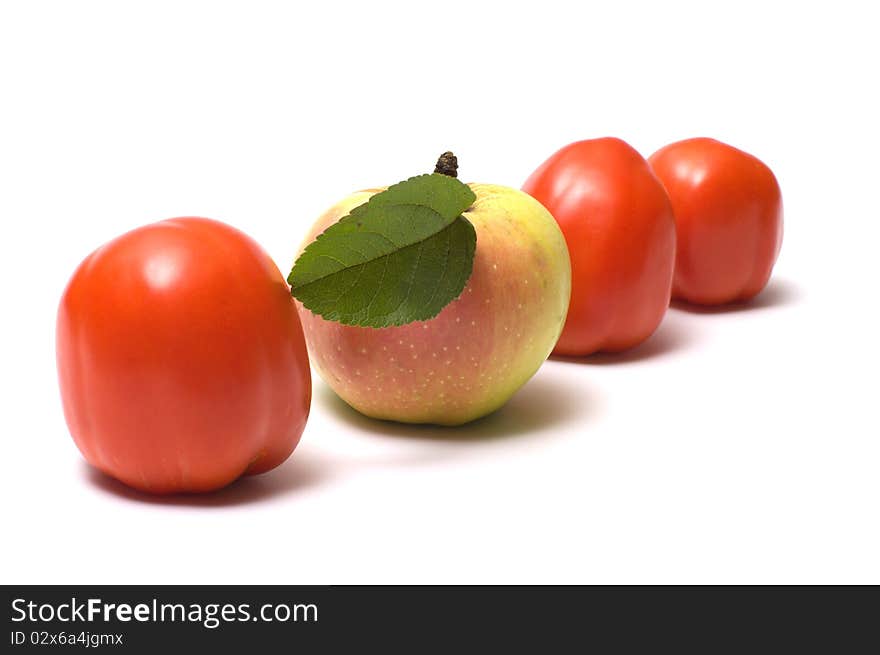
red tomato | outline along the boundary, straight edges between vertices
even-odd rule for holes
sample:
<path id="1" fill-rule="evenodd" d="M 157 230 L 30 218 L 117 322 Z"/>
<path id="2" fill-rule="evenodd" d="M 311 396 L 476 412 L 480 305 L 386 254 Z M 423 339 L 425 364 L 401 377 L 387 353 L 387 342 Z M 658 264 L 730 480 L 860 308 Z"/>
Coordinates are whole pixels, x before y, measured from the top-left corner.
<path id="1" fill-rule="evenodd" d="M 284 278 L 267 254 L 246 235 L 222 223 L 202 218 L 177 218 L 142 227 L 118 237 L 89 255 L 77 269 L 63 294 L 57 320 L 57 362 L 65 416 L 76 445 L 91 465 L 133 487 L 153 493 L 202 492 L 221 488 L 243 475 L 262 473 L 282 463 L 297 445 L 307 418 L 311 399 L 310 372 L 300 322 Z"/>
<path id="2" fill-rule="evenodd" d="M 572 269 L 572 294 L 566 322 L 554 353 L 566 355 L 586 355 L 599 351 L 617 352 L 633 347 L 648 338 L 661 322 L 669 303 L 675 255 L 675 226 L 669 201 L 663 188 L 639 153 L 622 140 L 613 137 L 575 142 L 558 151 L 540 166 L 525 183 L 523 189 L 537 199 L 554 215 L 565 237 L 570 253 Z"/>
<path id="3" fill-rule="evenodd" d="M 677 227 L 678 248 L 672 296 L 692 303 L 713 305 L 747 300 L 760 292 L 768 282 L 781 246 L 783 230 L 783 212 L 780 188 L 771 170 L 757 158 L 733 147 L 709 138 L 695 138 L 674 143 L 663 148 L 650 157 L 649 162 L 666 188 L 673 206 Z"/>

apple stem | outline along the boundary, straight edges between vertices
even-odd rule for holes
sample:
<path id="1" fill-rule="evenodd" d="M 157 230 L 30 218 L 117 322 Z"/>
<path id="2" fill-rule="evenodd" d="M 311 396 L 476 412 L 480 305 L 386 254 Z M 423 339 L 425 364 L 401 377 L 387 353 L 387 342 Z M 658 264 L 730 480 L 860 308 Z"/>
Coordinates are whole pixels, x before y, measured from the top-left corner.
<path id="1" fill-rule="evenodd" d="M 438 157 L 434 172 L 456 178 L 457 174 L 458 164 L 456 156 L 450 151 L 446 151 Z"/>

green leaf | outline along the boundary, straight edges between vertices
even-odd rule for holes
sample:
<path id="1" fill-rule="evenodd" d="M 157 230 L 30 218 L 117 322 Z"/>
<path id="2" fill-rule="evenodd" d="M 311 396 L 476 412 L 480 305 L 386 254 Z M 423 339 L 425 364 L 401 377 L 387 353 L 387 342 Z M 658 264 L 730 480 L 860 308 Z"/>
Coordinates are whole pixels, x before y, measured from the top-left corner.
<path id="1" fill-rule="evenodd" d="M 450 302 L 460 295 L 471 273 L 476 242 L 474 227 L 461 214 L 477 199 L 470 188 L 454 178 L 439 174 L 428 174 L 411 178 L 375 195 L 326 230 L 307 246 L 296 262 L 288 278 L 292 294 L 308 309 L 326 319 L 349 325 L 382 328 L 433 318 Z"/>

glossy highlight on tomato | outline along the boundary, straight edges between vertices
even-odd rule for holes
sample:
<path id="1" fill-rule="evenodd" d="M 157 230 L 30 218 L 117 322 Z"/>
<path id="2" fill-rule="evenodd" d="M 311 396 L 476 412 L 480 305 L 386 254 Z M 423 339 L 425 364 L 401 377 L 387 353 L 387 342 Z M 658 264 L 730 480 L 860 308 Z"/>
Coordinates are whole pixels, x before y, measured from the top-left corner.
<path id="1" fill-rule="evenodd" d="M 664 189 L 640 154 L 625 142 L 616 138 L 601 138 L 572 143 L 552 155 L 526 181 L 522 189 L 535 197 L 553 214 L 563 233 L 570 253 L 572 273 L 572 293 L 565 326 L 554 351 L 558 355 L 582 356 L 602 351 L 617 352 L 634 347 L 649 337 L 659 325 L 669 305 L 675 254 L 675 228 L 670 204 Z"/>
<path id="2" fill-rule="evenodd" d="M 759 293 L 767 284 L 781 247 L 783 232 L 783 211 L 780 187 L 772 171 L 756 157 L 724 143 L 710 138 L 693 138 L 667 145 L 650 157 L 649 162 L 668 192 L 676 220 L 678 248 L 672 297 L 696 304 L 713 305 L 746 301 Z"/>
<path id="3" fill-rule="evenodd" d="M 163 221 L 133 230 L 100 247 L 81 263 L 63 293 L 57 317 L 56 348 L 58 372 L 65 417 L 76 445 L 90 464 L 130 486 L 152 493 L 203 492 L 221 488 L 241 476 L 266 472 L 285 461 L 299 442 L 309 411 L 311 394 L 310 371 L 300 322 L 286 282 L 268 255 L 250 238 L 230 226 L 209 219 L 189 217 Z"/>

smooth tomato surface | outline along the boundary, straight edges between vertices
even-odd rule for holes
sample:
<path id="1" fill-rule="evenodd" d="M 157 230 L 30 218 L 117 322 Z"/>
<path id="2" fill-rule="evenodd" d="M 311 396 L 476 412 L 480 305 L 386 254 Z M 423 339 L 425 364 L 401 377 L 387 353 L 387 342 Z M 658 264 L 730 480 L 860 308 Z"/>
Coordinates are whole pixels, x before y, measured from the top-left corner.
<path id="1" fill-rule="evenodd" d="M 602 138 L 573 143 L 561 149 L 541 165 L 527 180 L 523 189 L 541 202 L 557 220 L 566 239 L 572 265 L 572 292 L 566 323 L 553 353 L 580 356 L 600 351 L 617 352 L 635 346 L 649 337 L 661 322 L 669 303 L 675 255 L 675 229 L 671 206 L 662 186 L 639 153 L 619 138 Z"/>
<path id="2" fill-rule="evenodd" d="M 745 301 L 759 293 L 767 284 L 781 247 L 783 231 L 783 211 L 780 187 L 771 170 L 754 156 L 713 139 L 695 138 L 674 143 L 663 148 L 649 158 L 651 166 L 666 188 L 672 204 L 677 227 L 678 246 L 673 291 L 673 297 L 693 303 L 709 305 Z"/>
<path id="3" fill-rule="evenodd" d="M 199 492 L 221 488 L 244 474 L 262 473 L 282 463 L 296 447 L 307 419 L 311 394 L 309 366 L 299 318 L 283 277 L 268 255 L 250 238 L 225 224 L 202 218 L 177 218 L 145 226 L 120 236 L 89 255 L 77 269 L 62 296 L 57 321 L 57 364 L 65 416 L 75 443 L 90 464 L 131 486 L 152 493 Z"/>

